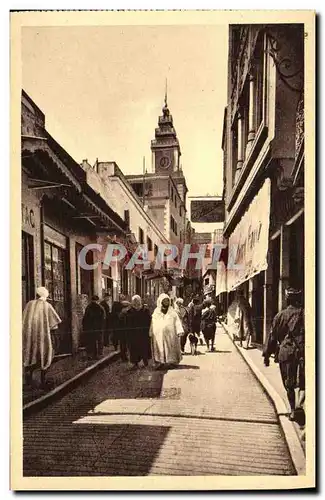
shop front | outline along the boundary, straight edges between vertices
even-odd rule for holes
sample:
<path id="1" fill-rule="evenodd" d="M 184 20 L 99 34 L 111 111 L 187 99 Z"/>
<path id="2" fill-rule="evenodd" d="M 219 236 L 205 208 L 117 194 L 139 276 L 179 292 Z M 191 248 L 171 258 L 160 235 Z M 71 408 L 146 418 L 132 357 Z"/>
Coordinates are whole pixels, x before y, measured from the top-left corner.
<path id="1" fill-rule="evenodd" d="M 250 303 L 252 310 L 254 333 L 253 342 L 259 344 L 263 343 L 267 334 L 266 311 L 270 306 L 265 272 L 268 268 L 269 262 L 269 237 L 271 190 L 271 181 L 267 178 L 250 204 L 239 222 L 230 235 L 228 243 L 227 282 L 227 291 L 229 295 L 228 305 L 233 299 L 235 290 L 240 288 Z M 222 294 L 225 286 L 222 271 L 219 276 L 217 271 L 217 293 Z"/>
<path id="2" fill-rule="evenodd" d="M 35 295 L 37 286 L 45 286 L 49 292 L 49 300 L 62 320 L 57 330 L 51 332 L 55 356 L 76 353 L 84 344 L 82 333 L 82 318 L 87 305 L 94 294 L 102 297 L 105 290 L 111 289 L 111 279 L 102 270 L 99 252 L 87 247 L 98 243 L 98 234 L 104 231 L 109 234 L 115 229 L 111 217 L 104 210 L 111 213 L 105 202 L 99 199 L 87 186 L 82 186 L 86 193 L 82 193 L 80 180 L 72 176 L 68 166 L 63 164 L 61 156 L 55 155 L 47 146 L 35 150 L 34 142 L 29 139 L 24 144 L 25 157 L 24 164 L 25 180 L 22 193 L 22 296 L 23 306 Z M 85 261 L 87 265 L 95 265 L 91 270 L 80 264 L 79 254 L 86 247 Z M 80 170 L 80 176 L 85 175 L 80 166 L 74 163 L 73 167 Z M 123 230 L 123 222 L 113 213 L 121 224 L 121 228 L 117 227 L 116 232 Z"/>
<path id="3" fill-rule="evenodd" d="M 62 320 L 58 329 L 53 332 L 52 338 L 55 355 L 63 355 L 77 352 L 82 343 L 82 318 L 86 307 L 93 294 L 97 294 L 101 298 L 104 292 L 111 289 L 111 280 L 116 283 L 117 277 L 112 277 L 102 270 L 101 254 L 94 247 L 89 249 L 88 245 L 97 245 L 102 237 L 109 239 L 121 234 L 125 236 L 127 225 L 108 205 L 105 200 L 88 185 L 86 174 L 79 164 L 52 138 L 45 128 L 45 116 L 23 91 L 22 101 L 21 157 L 22 161 L 22 214 L 21 218 L 22 232 L 22 308 L 30 300 L 36 298 L 36 287 L 45 286 L 49 292 L 49 300 Z M 79 257 L 86 246 L 86 265 L 94 264 L 93 269 L 81 264 Z"/>
<path id="4" fill-rule="evenodd" d="M 29 300 L 33 300 L 36 295 L 36 288 L 42 284 L 41 270 L 39 263 L 41 254 L 40 233 L 40 199 L 38 195 L 28 190 L 28 177 L 24 171 L 22 173 L 22 192 L 21 215 L 21 242 L 22 276 L 21 281 L 22 287 L 21 291 L 22 303 L 22 311 Z"/>
<path id="5" fill-rule="evenodd" d="M 72 348 L 71 340 L 71 321 L 69 293 L 68 285 L 69 279 L 69 263 L 68 240 L 67 236 L 57 231 L 45 223 L 43 227 L 43 232 L 44 238 L 43 242 L 44 256 L 44 285 L 49 291 L 49 300 L 58 314 L 62 321 L 56 330 L 52 332 L 52 340 L 55 354 L 61 354 L 70 353 Z"/>

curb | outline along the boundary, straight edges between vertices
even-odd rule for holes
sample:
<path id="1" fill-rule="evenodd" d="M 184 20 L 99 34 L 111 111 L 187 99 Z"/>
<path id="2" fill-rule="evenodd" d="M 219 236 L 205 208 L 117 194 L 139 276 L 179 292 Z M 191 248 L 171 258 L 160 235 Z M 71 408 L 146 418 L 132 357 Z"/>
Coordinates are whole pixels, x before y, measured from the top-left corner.
<path id="1" fill-rule="evenodd" d="M 301 444 L 293 425 L 286 416 L 287 412 L 288 412 L 285 404 L 283 400 L 264 375 L 257 367 L 246 352 L 243 351 L 234 341 L 228 329 L 224 324 L 221 324 L 229 337 L 242 357 L 243 358 L 258 381 L 271 400 L 275 408 L 278 419 L 288 447 L 291 458 L 296 471 L 299 476 L 306 474 L 305 463 L 306 461 L 304 452 Z"/>
<path id="2" fill-rule="evenodd" d="M 23 406 L 23 416 L 26 417 L 30 415 L 35 412 L 39 411 L 48 405 L 56 399 L 58 399 L 62 397 L 72 389 L 76 387 L 81 381 L 92 375 L 95 371 L 112 362 L 119 357 L 120 353 L 118 350 L 114 352 L 109 354 L 103 358 L 97 361 L 93 364 L 89 366 L 75 376 L 56 387 L 52 390 L 46 394 L 35 400 L 28 403 Z"/>

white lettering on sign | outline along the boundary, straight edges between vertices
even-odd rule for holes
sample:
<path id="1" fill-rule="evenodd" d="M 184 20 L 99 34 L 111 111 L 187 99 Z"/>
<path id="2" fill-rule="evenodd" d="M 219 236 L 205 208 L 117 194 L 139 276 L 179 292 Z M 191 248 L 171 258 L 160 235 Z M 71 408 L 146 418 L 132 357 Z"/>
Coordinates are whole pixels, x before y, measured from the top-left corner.
<path id="1" fill-rule="evenodd" d="M 262 187 L 256 195 L 245 213 L 230 236 L 229 241 L 229 253 L 237 246 L 235 265 L 230 269 L 228 259 L 227 280 L 227 286 L 229 292 L 239 285 L 267 268 L 268 264 L 268 251 L 269 233 L 270 211 L 270 196 L 271 186 L 270 179 L 266 179 Z"/>
<path id="2" fill-rule="evenodd" d="M 26 226 L 28 226 L 32 228 L 35 228 L 35 219 L 34 210 L 29 208 L 27 205 L 23 204 L 22 205 L 22 224 Z"/>

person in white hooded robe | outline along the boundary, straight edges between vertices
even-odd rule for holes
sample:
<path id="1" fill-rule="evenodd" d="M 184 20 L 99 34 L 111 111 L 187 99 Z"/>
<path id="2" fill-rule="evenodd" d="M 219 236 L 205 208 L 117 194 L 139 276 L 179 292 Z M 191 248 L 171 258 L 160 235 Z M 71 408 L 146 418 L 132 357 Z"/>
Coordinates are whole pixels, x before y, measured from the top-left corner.
<path id="1" fill-rule="evenodd" d="M 22 322 L 23 350 L 23 364 L 25 369 L 29 370 L 30 374 L 29 378 L 31 382 L 32 372 L 35 368 L 40 368 L 42 372 L 42 384 L 44 381 L 44 376 L 45 372 L 50 366 L 54 355 L 50 331 L 55 330 L 62 321 L 52 306 L 47 300 L 49 293 L 45 287 L 39 287 L 36 291 L 38 298 L 27 303 L 23 312 Z"/>
<path id="2" fill-rule="evenodd" d="M 152 341 L 152 356 L 154 361 L 159 367 L 165 365 L 175 366 L 179 364 L 182 358 L 181 352 L 180 339 L 184 332 L 182 324 L 177 313 L 171 306 L 170 297 L 164 293 L 159 296 L 157 302 L 157 306 L 153 314 L 151 323 L 150 334 Z"/>

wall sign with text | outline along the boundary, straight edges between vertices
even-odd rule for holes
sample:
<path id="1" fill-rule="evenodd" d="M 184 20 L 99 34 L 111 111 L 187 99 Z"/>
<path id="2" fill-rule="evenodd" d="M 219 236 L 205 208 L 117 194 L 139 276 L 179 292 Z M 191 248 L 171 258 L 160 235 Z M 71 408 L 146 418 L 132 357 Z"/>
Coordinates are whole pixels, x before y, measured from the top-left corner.
<path id="1" fill-rule="evenodd" d="M 190 206 L 191 222 L 196 223 L 205 223 L 210 222 L 215 223 L 224 222 L 225 216 L 225 205 L 223 199 L 196 199 L 191 201 Z"/>

